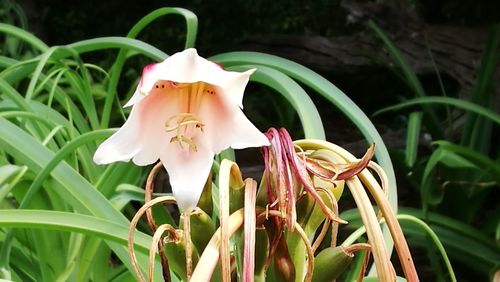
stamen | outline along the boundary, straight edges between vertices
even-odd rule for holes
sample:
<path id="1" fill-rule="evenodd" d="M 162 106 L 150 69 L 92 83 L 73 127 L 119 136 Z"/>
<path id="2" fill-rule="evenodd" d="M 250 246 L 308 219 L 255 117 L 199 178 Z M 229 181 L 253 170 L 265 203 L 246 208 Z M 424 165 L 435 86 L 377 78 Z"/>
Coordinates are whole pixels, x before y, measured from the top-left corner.
<path id="1" fill-rule="evenodd" d="M 178 142 L 181 149 L 184 149 L 183 144 L 184 143 L 188 145 L 190 150 L 190 151 L 197 152 L 197 147 L 195 143 L 192 139 L 188 138 L 185 137 L 181 135 L 178 135 L 171 138 L 170 143 L 174 142 Z"/>
<path id="2" fill-rule="evenodd" d="M 169 118 L 165 123 L 166 131 L 169 132 L 176 131 L 176 135 L 170 139 L 170 143 L 174 142 L 178 142 L 181 149 L 184 149 L 184 144 L 188 145 L 190 151 L 197 152 L 197 147 L 192 137 L 191 138 L 185 135 L 193 136 L 194 132 L 189 130 L 190 127 L 198 129 L 202 132 L 205 125 L 194 114 L 190 113 L 180 113 L 182 114 L 175 115 Z M 176 120 L 174 126 L 169 124 L 174 120 Z"/>
<path id="3" fill-rule="evenodd" d="M 182 114 L 175 115 L 169 118 L 165 123 L 166 131 L 169 132 L 178 129 L 182 127 L 185 127 L 190 124 L 195 124 L 195 127 L 200 129 L 203 133 L 203 128 L 204 124 L 193 114 L 189 113 L 180 113 Z M 177 120 L 176 125 L 171 126 L 169 122 L 177 118 Z"/>
<path id="4" fill-rule="evenodd" d="M 203 132 L 204 123 L 203 125 L 199 120 L 195 119 L 190 119 L 188 120 L 184 120 L 180 122 L 177 123 L 177 125 L 171 126 L 166 128 L 165 130 L 168 132 L 176 130 L 186 126 L 190 124 L 194 124 L 196 128 L 198 128 Z M 167 127 L 167 124 L 166 125 Z"/>
<path id="5" fill-rule="evenodd" d="M 170 95 L 176 95 L 181 113 L 172 116 L 167 119 L 164 124 L 166 132 L 172 132 L 174 136 L 170 139 L 170 143 L 174 142 L 178 142 L 181 149 L 185 149 L 185 145 L 189 145 L 189 150 L 196 152 L 197 148 L 194 139 L 198 133 L 198 130 L 203 133 L 205 125 L 196 115 L 204 98 L 207 95 L 215 95 L 217 89 L 211 85 L 205 82 L 185 83 L 181 83 L 173 81 L 161 81 L 166 83 L 166 87 L 164 84 L 158 84 L 154 87 L 168 89 L 166 93 Z"/>

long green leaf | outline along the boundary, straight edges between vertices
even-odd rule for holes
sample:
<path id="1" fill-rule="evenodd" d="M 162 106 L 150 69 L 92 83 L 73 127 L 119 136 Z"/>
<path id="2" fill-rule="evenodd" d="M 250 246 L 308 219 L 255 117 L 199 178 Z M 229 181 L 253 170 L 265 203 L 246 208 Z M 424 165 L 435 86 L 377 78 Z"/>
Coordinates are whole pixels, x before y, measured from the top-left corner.
<path id="1" fill-rule="evenodd" d="M 168 57 L 168 55 L 160 50 L 142 41 L 134 39 L 122 37 L 99 37 L 101 38 L 96 38 L 80 41 L 68 45 L 66 46 L 72 48 L 80 54 L 97 51 L 100 51 L 108 49 L 123 48 L 133 50 L 152 59 L 157 61 L 162 60 Z"/>
<path id="2" fill-rule="evenodd" d="M 120 224 L 116 222 L 91 216 L 66 212 L 39 210 L 0 210 L 0 226 L 5 227 L 52 230 L 61 231 L 76 232 L 115 242 L 126 247 L 128 238 L 128 224 Z M 148 254 L 149 252 L 151 237 L 143 233 L 136 232 L 134 239 L 134 243 L 138 251 Z"/>
<path id="3" fill-rule="evenodd" d="M 412 167 L 416 161 L 417 157 L 419 140 L 420 140 L 420 130 L 422 119 L 422 112 L 412 112 L 409 116 L 407 130 L 406 146 L 405 153 L 405 162 L 408 167 Z"/>
<path id="4" fill-rule="evenodd" d="M 447 97 L 442 97 L 426 96 L 428 97 L 423 97 L 411 99 L 395 105 L 377 111 L 374 115 L 376 115 L 387 112 L 391 111 L 400 110 L 409 107 L 414 106 L 418 106 L 424 104 L 439 104 L 452 105 L 459 108 L 472 112 L 476 113 L 489 119 L 496 123 L 500 124 L 500 115 L 486 108 L 476 104 L 463 100 L 455 98 Z"/>
<path id="5" fill-rule="evenodd" d="M 427 211 L 428 205 L 437 205 L 441 202 L 444 196 L 444 190 L 439 185 L 436 180 L 437 165 L 442 163 L 451 167 L 470 168 L 475 168 L 474 164 L 456 153 L 452 150 L 447 150 L 443 148 L 439 147 L 432 153 L 426 163 L 422 177 L 420 188 L 422 203 L 424 211 Z"/>
<path id="6" fill-rule="evenodd" d="M 304 133 L 306 138 L 315 139 L 325 139 L 325 134 L 320 116 L 314 104 L 302 87 L 289 77 L 274 69 L 265 66 L 253 65 L 243 65 L 239 66 L 229 67 L 228 70 L 243 71 L 253 68 L 257 69 L 255 73 L 251 76 L 251 80 L 268 86 L 274 89 L 290 102 L 296 111 L 302 123 Z"/>
<path id="7" fill-rule="evenodd" d="M 436 234 L 452 261 L 459 261 L 468 266 L 478 271 L 487 274 L 500 264 L 500 247 L 489 237 L 474 228 L 455 219 L 437 213 L 431 212 L 424 213 L 423 211 L 411 208 L 401 207 L 400 212 L 403 217 L 408 215 L 413 216 L 425 222 Z M 402 220 L 401 224 L 411 246 L 429 247 L 429 242 L 428 233 L 419 227 Z M 350 227 L 362 227 L 355 231 L 357 238 L 364 233 L 358 210 L 352 209 L 341 213 L 340 217 L 349 221 Z M 349 241 L 352 242 L 352 238 L 348 238 Z"/>
<path id="8" fill-rule="evenodd" d="M 42 41 L 32 34 L 21 28 L 3 23 L 0 23 L 0 32 L 11 35 L 11 36 L 15 36 L 21 39 L 40 51 L 45 52 L 49 47 Z"/>
<path id="9" fill-rule="evenodd" d="M 160 8 L 151 12 L 136 23 L 131 29 L 127 35 L 128 38 L 134 38 L 148 25 L 155 20 L 163 16 L 172 14 L 175 15 L 179 15 L 183 17 L 186 23 L 186 35 L 185 48 L 192 48 L 195 44 L 198 26 L 198 22 L 197 17 L 194 13 L 189 10 L 183 8 L 173 7 L 163 7 L 165 8 Z"/>
<path id="10" fill-rule="evenodd" d="M 402 208 L 401 213 L 411 215 L 425 221 L 437 234 L 450 256 L 454 259 L 460 261 L 469 266 L 481 272 L 487 273 L 500 264 L 500 247 L 490 238 L 476 229 L 452 218 L 433 212 L 423 213 L 422 211 L 410 208 Z M 415 241 L 421 244 L 427 244 L 426 238 L 416 231 L 413 227 L 403 225 L 405 232 L 409 232 L 420 238 Z"/>
<path id="11" fill-rule="evenodd" d="M 51 175 L 57 184 L 53 186 L 59 194 L 67 200 L 69 204 L 81 213 L 92 214 L 100 218 L 108 220 L 120 224 L 128 224 L 128 220 L 119 211 L 115 209 L 107 199 L 101 194 L 85 179 L 64 162 L 55 167 L 52 171 Z M 25 164 L 33 171 L 38 172 L 53 159 L 54 154 L 35 140 L 29 135 L 5 119 L 0 117 L 0 146 L 19 161 Z M 130 267 L 127 249 L 110 243 L 109 243 L 114 252 Z M 7 259 L 4 250 L 5 246 L 3 246 L 1 260 Z M 0 265 L 6 265 L 6 261 L 1 261 Z M 155 273 L 159 276 L 159 271 Z"/>
<path id="12" fill-rule="evenodd" d="M 31 109 L 23 98 L 11 85 L 13 85 L 27 77 L 35 70 L 37 60 L 31 60 L 29 63 L 23 62 L 10 66 L 7 70 L 1 73 L 0 78 L 0 87 L 7 96 L 19 106 L 20 109 L 31 111 Z M 50 80 L 43 84 L 49 91 L 54 92 L 56 100 L 68 111 L 68 113 L 72 112 L 74 121 L 79 131 L 84 132 L 89 131 L 89 128 L 82 114 L 72 100 L 67 98 L 67 94 L 59 87 Z M 41 73 L 40 78 L 44 80 L 47 77 Z"/>
<path id="13" fill-rule="evenodd" d="M 481 62 L 472 94 L 470 100 L 472 102 L 482 106 L 491 108 L 494 91 L 495 81 L 494 77 L 498 64 L 500 48 L 500 23 L 498 23 L 492 27 L 488 42 L 481 58 Z M 471 113 L 469 113 L 466 120 L 462 137 L 461 143 L 470 147 L 483 153 L 489 153 L 490 147 L 492 130 L 491 123 Z"/>
<path id="14" fill-rule="evenodd" d="M 0 204 L 15 185 L 25 174 L 28 168 L 24 166 L 19 166 L 7 164 L 7 165 L 0 166 Z"/>
<path id="15" fill-rule="evenodd" d="M 136 38 L 139 33 L 148 25 L 155 20 L 165 15 L 176 14 L 183 16 L 186 22 L 186 37 L 185 48 L 194 47 L 197 31 L 197 18 L 195 14 L 188 10 L 181 8 L 175 8 L 168 7 L 164 8 L 161 8 L 154 11 L 145 16 L 134 25 L 127 35 L 128 38 Z M 126 54 L 130 51 L 127 49 L 121 49 L 112 68 L 107 94 L 102 112 L 101 126 L 104 128 L 108 126 L 113 102 L 116 95 L 118 82 L 126 59 Z"/>
<path id="16" fill-rule="evenodd" d="M 411 68 L 406 62 L 402 55 L 397 48 L 377 25 L 373 21 L 369 20 L 368 23 L 368 27 L 372 29 L 374 32 L 384 44 L 392 58 L 401 70 L 405 78 L 408 85 L 413 91 L 416 97 L 425 97 L 426 95 L 423 87 L 415 73 Z M 443 135 L 440 129 L 439 123 L 434 111 L 428 106 L 424 106 L 424 112 L 426 116 L 428 130 L 430 131 L 434 138 L 441 139 Z"/>
<path id="17" fill-rule="evenodd" d="M 50 174 L 55 167 L 61 163 L 66 156 L 74 151 L 79 147 L 89 142 L 94 140 L 99 139 L 110 136 L 115 130 L 111 129 L 103 130 L 89 132 L 85 134 L 79 136 L 68 143 L 59 151 L 55 154 L 54 158 L 49 161 L 43 168 L 31 184 L 26 195 L 25 196 L 19 206 L 19 209 L 23 209 L 28 205 L 31 198 L 38 190 L 46 179 Z"/>
<path id="18" fill-rule="evenodd" d="M 433 143 L 439 146 L 439 148 L 452 152 L 466 159 L 470 162 L 474 164 L 479 168 L 486 172 L 488 172 L 497 183 L 500 183 L 500 164 L 494 161 L 486 156 L 475 150 L 446 141 L 437 141 Z"/>
<path id="19" fill-rule="evenodd" d="M 415 215 L 405 214 L 398 214 L 397 219 L 403 224 L 404 222 L 404 229 L 405 233 L 410 233 L 413 235 L 416 231 L 420 236 L 425 237 L 428 235 L 439 252 L 446 266 L 450 275 L 451 281 L 457 281 L 448 255 L 443 245 L 442 241 L 436 233 L 427 222 L 424 221 Z M 359 228 L 341 245 L 348 246 L 354 243 L 354 240 L 358 239 L 363 234 L 366 232 L 365 226 L 361 224 L 360 220 L 361 220 L 359 212 L 357 209 L 353 209 L 345 211 L 341 215 L 342 218 L 349 221 L 354 226 L 359 226 Z M 382 218 L 381 223 L 386 222 Z"/>
<path id="20" fill-rule="evenodd" d="M 112 208 L 109 204 L 84 178 L 65 163 L 60 163 L 52 172 L 52 177 L 63 186 L 65 195 L 73 197 L 68 197 L 69 202 L 79 211 L 89 213 L 93 213 L 104 218 L 108 218 L 120 222 L 125 222 L 126 220 L 120 213 Z M 19 161 L 25 164 L 32 170 L 37 172 L 47 165 L 51 159 L 53 159 L 54 154 L 37 142 L 29 135 L 5 119 L 0 116 L 0 144 L 5 151 L 12 155 Z"/>

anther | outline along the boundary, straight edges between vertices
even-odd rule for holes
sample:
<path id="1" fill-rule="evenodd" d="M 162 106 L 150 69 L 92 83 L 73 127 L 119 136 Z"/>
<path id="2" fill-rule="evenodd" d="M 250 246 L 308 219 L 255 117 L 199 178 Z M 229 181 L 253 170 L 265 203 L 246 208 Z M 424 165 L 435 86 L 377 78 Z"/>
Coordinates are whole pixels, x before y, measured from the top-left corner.
<path id="1" fill-rule="evenodd" d="M 171 138 L 170 143 L 177 142 L 178 142 L 181 149 L 184 149 L 183 144 L 184 143 L 188 145 L 190 151 L 197 152 L 197 147 L 195 143 L 192 139 L 184 137 L 185 136 L 179 135 Z"/>
<path id="2" fill-rule="evenodd" d="M 190 125 L 197 129 L 199 128 L 202 133 L 204 125 L 194 114 L 188 113 L 180 113 L 182 114 L 175 115 L 169 118 L 165 123 L 165 129 L 167 132 L 176 131 L 175 136 L 170 139 L 170 143 L 174 142 L 178 142 L 181 149 L 184 149 L 184 144 L 187 144 L 189 146 L 189 150 L 195 152 L 197 151 L 197 147 L 193 139 L 185 136 L 186 132 L 187 132 Z M 170 126 L 170 123 L 175 120 L 175 124 Z"/>

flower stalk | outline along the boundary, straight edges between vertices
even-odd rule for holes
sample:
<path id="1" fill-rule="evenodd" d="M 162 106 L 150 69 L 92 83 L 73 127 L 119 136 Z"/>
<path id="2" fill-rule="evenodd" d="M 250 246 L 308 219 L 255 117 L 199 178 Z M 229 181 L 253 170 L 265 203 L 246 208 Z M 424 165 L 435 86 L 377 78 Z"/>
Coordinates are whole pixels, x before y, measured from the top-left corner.
<path id="1" fill-rule="evenodd" d="M 182 215 L 183 221 L 183 236 L 185 247 L 185 251 L 186 273 L 187 281 L 189 281 L 191 277 L 193 269 L 192 256 L 191 230 L 190 213 L 191 212 L 187 213 L 183 213 Z"/>
<path id="2" fill-rule="evenodd" d="M 231 282 L 230 252 L 229 251 L 229 241 L 230 237 L 228 219 L 229 221 L 229 193 L 231 177 L 231 172 L 234 167 L 234 170 L 239 170 L 237 165 L 233 162 L 225 159 L 221 162 L 219 178 L 219 215 L 221 235 L 222 240 L 220 246 L 220 257 L 222 269 L 222 282 Z"/>
<path id="3" fill-rule="evenodd" d="M 255 257 L 255 251 L 256 229 L 256 217 L 255 208 L 256 200 L 257 184 L 255 180 L 251 179 L 245 179 L 245 200 L 244 207 L 245 211 L 244 232 L 244 251 L 243 274 L 243 282 L 254 282 Z"/>

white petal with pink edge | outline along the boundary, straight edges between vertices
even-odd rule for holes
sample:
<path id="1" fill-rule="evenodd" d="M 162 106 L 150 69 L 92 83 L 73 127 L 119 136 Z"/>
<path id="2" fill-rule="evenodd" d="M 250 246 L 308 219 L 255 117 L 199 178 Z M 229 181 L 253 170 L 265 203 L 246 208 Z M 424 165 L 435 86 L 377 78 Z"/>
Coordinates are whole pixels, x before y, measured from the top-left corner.
<path id="1" fill-rule="evenodd" d="M 125 107 L 131 106 L 144 98 L 153 87 L 157 80 L 173 81 L 181 83 L 193 83 L 202 81 L 223 88 L 226 98 L 232 103 L 237 105 L 242 109 L 242 101 L 245 87 L 248 82 L 250 76 L 256 69 L 252 69 L 242 73 L 238 72 L 232 72 L 223 70 L 220 66 L 197 55 L 196 49 L 191 48 L 175 54 L 160 63 L 148 65 L 143 69 L 142 78 L 132 98 L 126 103 Z"/>

